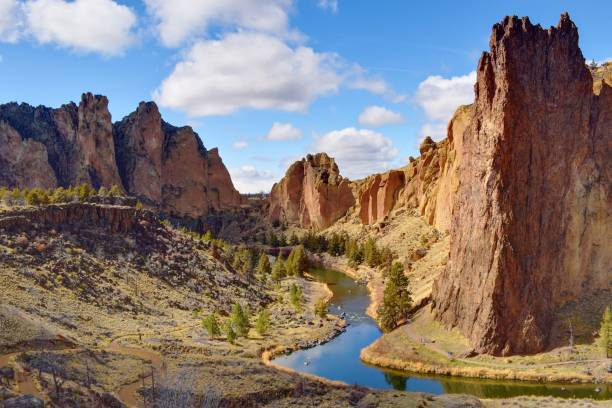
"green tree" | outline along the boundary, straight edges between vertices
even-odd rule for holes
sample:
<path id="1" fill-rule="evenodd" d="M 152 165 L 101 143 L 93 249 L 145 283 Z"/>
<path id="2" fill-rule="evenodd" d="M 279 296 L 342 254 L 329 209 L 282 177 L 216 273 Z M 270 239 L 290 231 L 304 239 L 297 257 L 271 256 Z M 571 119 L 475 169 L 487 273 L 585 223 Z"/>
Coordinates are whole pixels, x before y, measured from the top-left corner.
<path id="1" fill-rule="evenodd" d="M 293 248 L 287 260 L 286 265 L 287 274 L 293 276 L 302 276 L 307 271 L 308 267 L 308 261 L 307 256 L 305 252 L 304 246 L 300 245 L 294 248 Z"/>
<path id="2" fill-rule="evenodd" d="M 247 337 L 250 329 L 249 315 L 248 311 L 244 309 L 240 303 L 235 303 L 233 307 L 231 318 L 233 324 L 237 335 L 241 337 Z"/>
<path id="3" fill-rule="evenodd" d="M 214 312 L 202 319 L 202 326 L 208 333 L 211 339 L 213 339 L 221 334 L 219 322 L 216 312 Z"/>
<path id="4" fill-rule="evenodd" d="M 105 188 L 107 187 L 101 186 L 98 191 L 97 195 L 101 197 L 106 197 L 108 194 L 108 189 Z"/>
<path id="5" fill-rule="evenodd" d="M 382 303 L 378 310 L 379 322 L 383 331 L 388 332 L 396 328 L 400 321 L 406 318 L 412 306 L 412 302 L 411 293 L 409 289 L 409 281 L 407 277 L 404 273 L 404 269 L 402 263 L 395 262 L 392 267 L 387 278 L 385 285 Z"/>
<path id="6" fill-rule="evenodd" d="M 268 254 L 262 253 L 259 258 L 258 264 L 257 267 L 257 272 L 259 275 L 261 280 L 264 282 L 266 281 L 267 277 L 271 272 L 271 268 L 269 259 L 267 255 Z"/>
<path id="7" fill-rule="evenodd" d="M 379 265 L 379 254 L 378 249 L 375 242 L 373 238 L 368 238 L 363 247 L 363 258 L 366 264 L 371 267 L 375 267 Z"/>
<path id="8" fill-rule="evenodd" d="M 328 310 L 328 306 L 326 300 L 323 298 L 319 298 L 316 302 L 314 306 L 314 311 L 315 315 L 321 318 L 325 318 L 327 316 Z"/>
<path id="9" fill-rule="evenodd" d="M 226 320 L 224 324 L 224 331 L 226 335 L 227 341 L 232 344 L 234 343 L 237 337 L 236 333 L 234 330 L 233 325 L 231 320 Z"/>
<path id="10" fill-rule="evenodd" d="M 117 185 L 115 184 L 116 185 L 112 185 L 108 192 L 108 196 L 111 197 L 122 197 L 123 195 L 122 189 Z"/>
<path id="11" fill-rule="evenodd" d="M 268 310 L 264 309 L 257 316 L 255 328 L 259 335 L 263 336 L 268 333 L 271 324 L 270 319 L 270 314 Z"/>
<path id="12" fill-rule="evenodd" d="M 204 235 L 203 233 L 202 240 L 203 240 L 207 242 L 211 242 L 214 238 L 212 232 L 209 230 L 208 229 Z"/>
<path id="13" fill-rule="evenodd" d="M 295 284 L 292 284 L 290 288 L 290 302 L 294 307 L 297 311 L 301 311 L 302 305 L 302 288 Z"/>
<path id="14" fill-rule="evenodd" d="M 77 195 L 79 199 L 79 201 L 84 202 L 82 201 L 87 201 L 88 198 L 94 195 L 95 195 L 96 192 L 89 184 L 83 183 L 76 188 Z"/>
<path id="15" fill-rule="evenodd" d="M 274 264 L 272 269 L 271 278 L 275 283 L 279 283 L 286 275 L 286 270 L 285 263 L 279 255 Z"/>
<path id="16" fill-rule="evenodd" d="M 612 355 L 612 314 L 608 305 L 604 312 L 599 332 L 599 344 L 607 358 L 610 358 Z"/>

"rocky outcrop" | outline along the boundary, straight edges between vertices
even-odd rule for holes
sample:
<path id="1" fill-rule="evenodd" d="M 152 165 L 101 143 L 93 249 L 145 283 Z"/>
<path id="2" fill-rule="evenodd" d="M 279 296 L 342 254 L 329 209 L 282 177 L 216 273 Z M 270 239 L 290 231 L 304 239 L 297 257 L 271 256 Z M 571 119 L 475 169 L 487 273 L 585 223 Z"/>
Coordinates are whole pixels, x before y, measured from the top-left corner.
<path id="1" fill-rule="evenodd" d="M 4 212 L 0 215 L 0 229 L 16 233 L 30 230 L 32 226 L 37 224 L 55 227 L 66 225 L 77 226 L 81 225 L 90 227 L 95 226 L 107 228 L 114 233 L 120 232 L 124 233 L 131 232 L 136 222 L 155 222 L 157 219 L 151 211 L 143 210 L 138 210 L 133 207 L 88 203 L 69 203 L 65 204 L 50 205 Z"/>
<path id="2" fill-rule="evenodd" d="M 270 196 L 269 217 L 274 221 L 294 223 L 306 228 L 312 227 L 322 229 L 327 227 L 347 213 L 348 209 L 356 203 L 352 192 L 349 180 L 342 177 L 334 160 L 324 153 L 319 153 L 315 155 L 309 155 L 305 158 L 292 164 L 287 171 L 283 179 L 273 186 Z"/>
<path id="3" fill-rule="evenodd" d="M 409 165 L 401 169 L 371 176 L 357 186 L 355 190 L 359 207 L 359 218 L 363 224 L 369 225 L 383 221 L 395 208 L 411 208 L 426 219 L 428 223 L 444 233 L 449 231 L 453 196 L 458 186 L 456 153 L 461 150 L 462 139 L 456 140 L 455 135 L 461 135 L 469 122 L 472 110 L 472 106 L 463 106 L 458 109 L 448 126 L 448 138 L 437 143 L 428 137 L 424 139 L 419 148 L 421 155 L 415 159 L 411 159 Z"/>
<path id="4" fill-rule="evenodd" d="M 593 91 L 593 80 L 578 46 L 578 29 L 565 13 L 557 26 L 546 29 L 532 25 L 527 18 L 508 17 L 494 26 L 490 44 L 491 51 L 482 55 L 478 68 L 476 99 L 469 122 L 463 131 L 453 132 L 458 182 L 444 190 L 455 191 L 452 202 L 450 262 L 433 287 L 433 307 L 438 319 L 450 326 L 458 327 L 474 344 L 477 351 L 503 355 L 538 352 L 546 349 L 555 311 L 564 304 L 590 296 L 596 289 L 610 289 L 612 255 L 608 247 L 612 239 L 612 163 L 612 88 L 604 82 L 596 95 Z"/>
<path id="5" fill-rule="evenodd" d="M 113 125 L 106 97 L 85 93 L 78 107 L 71 103 L 56 109 L 11 103 L 0 106 L 0 185 L 7 186 L 53 188 L 59 186 L 66 187 L 86 183 L 96 187 L 117 185 L 129 194 L 135 196 L 147 205 L 157 207 L 175 217 L 196 219 L 207 215 L 211 209 L 217 210 L 241 204 L 241 197 L 234 187 L 229 174 L 220 157 L 217 149 L 207 150 L 191 127 L 178 128 L 164 122 L 155 103 L 141 103 L 136 111 Z"/>

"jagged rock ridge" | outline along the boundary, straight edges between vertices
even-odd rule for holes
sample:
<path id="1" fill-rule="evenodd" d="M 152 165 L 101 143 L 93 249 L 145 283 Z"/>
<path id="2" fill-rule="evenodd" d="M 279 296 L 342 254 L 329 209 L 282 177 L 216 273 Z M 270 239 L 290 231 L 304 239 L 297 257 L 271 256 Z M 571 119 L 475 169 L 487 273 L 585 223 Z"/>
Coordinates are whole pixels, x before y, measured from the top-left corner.
<path id="1" fill-rule="evenodd" d="M 240 204 L 241 199 L 216 149 L 207 150 L 195 132 L 189 127 L 177 128 L 163 121 L 155 103 L 141 103 L 136 111 L 113 125 L 106 97 L 85 93 L 79 105 L 70 103 L 56 109 L 11 103 L 0 106 L 0 185 L 9 186 L 50 188 L 88 183 L 95 187 L 117 185 L 146 204 L 158 207 L 172 216 L 194 218 L 205 216 L 211 209 L 219 209 Z"/>
<path id="2" fill-rule="evenodd" d="M 611 175 L 612 139 L 612 87 L 604 82 L 598 95 L 593 93 L 593 80 L 578 46 L 578 30 L 565 13 L 557 26 L 546 30 L 531 24 L 528 18 L 508 17 L 494 26 L 490 44 L 491 51 L 482 55 L 479 65 L 473 116 L 461 138 L 463 146 L 457 157 L 459 182 L 452 209 L 450 262 L 433 287 L 433 305 L 438 318 L 449 325 L 457 327 L 470 338 L 478 351 L 496 354 L 535 353 L 547 348 L 555 310 L 565 303 L 592 295 L 598 289 L 610 289 L 612 257 L 609 247 L 612 237 Z"/>

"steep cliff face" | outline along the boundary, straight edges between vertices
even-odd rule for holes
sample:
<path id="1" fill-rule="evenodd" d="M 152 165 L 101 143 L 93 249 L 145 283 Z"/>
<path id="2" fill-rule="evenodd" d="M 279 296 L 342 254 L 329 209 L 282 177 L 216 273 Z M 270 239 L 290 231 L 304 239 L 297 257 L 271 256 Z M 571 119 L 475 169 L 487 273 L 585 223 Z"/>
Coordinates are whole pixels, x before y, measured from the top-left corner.
<path id="1" fill-rule="evenodd" d="M 450 225 L 450 215 L 453 196 L 458 186 L 457 171 L 457 153 L 462 149 L 462 139 L 456 140 L 454 135 L 462 133 L 469 122 L 472 110 L 472 106 L 463 106 L 458 109 L 448 126 L 448 138 L 440 142 L 435 142 L 430 138 L 426 138 L 420 145 L 420 157 L 412 159 L 409 165 L 401 169 L 371 176 L 355 188 L 359 210 L 359 218 L 363 224 L 370 225 L 384 220 L 394 209 L 402 207 L 415 209 L 431 225 L 443 232 L 448 232 Z"/>
<path id="2" fill-rule="evenodd" d="M 285 221 L 307 227 L 322 229 L 327 227 L 347 213 L 348 209 L 354 205 L 355 201 L 349 181 L 341 176 L 334 160 L 324 153 L 319 153 L 315 155 L 309 155 L 305 158 L 292 164 L 286 173 L 284 178 L 273 186 L 270 197 L 269 216 L 274 221 Z"/>
<path id="3" fill-rule="evenodd" d="M 9 127 L 16 131 L 22 139 L 39 150 L 38 159 L 33 162 L 35 168 L 41 169 L 46 166 L 41 163 L 46 155 L 48 164 L 53 170 L 51 175 L 36 175 L 32 173 L 17 175 L 13 182 L 15 186 L 39 185 L 47 187 L 56 186 L 48 181 L 54 177 L 57 184 L 64 186 L 88 183 L 96 187 L 103 186 L 121 185 L 115 161 L 114 147 L 108 101 L 105 97 L 88 93 L 83 95 L 79 107 L 72 103 L 53 109 L 40 106 L 35 108 L 25 104 L 12 103 L 0 106 L 0 121 L 5 123 L 4 132 L 8 132 Z M 18 157 L 12 151 L 4 151 L 5 156 Z M 7 138 L 9 134 L 5 133 L 2 137 Z M 7 149 L 4 145 L 1 149 Z"/>
<path id="4" fill-rule="evenodd" d="M 136 111 L 114 125 L 114 134 L 117 157 L 121 176 L 127 191 L 148 204 L 158 206 L 173 216 L 196 218 L 206 215 L 210 209 L 220 209 L 241 204 L 241 197 L 234 187 L 231 178 L 220 157 L 216 148 L 207 151 L 196 133 L 189 127 L 175 127 L 163 121 L 156 105 L 152 102 L 146 103 L 142 102 Z"/>
<path id="5" fill-rule="evenodd" d="M 0 184 L 6 186 L 53 188 L 88 183 L 95 187 L 117 185 L 149 205 L 158 207 L 174 216 L 196 218 L 204 216 L 212 209 L 220 209 L 241 204 L 241 199 L 216 149 L 206 150 L 195 132 L 190 127 L 176 128 L 163 121 L 155 103 L 141 103 L 136 111 L 113 126 L 106 97 L 85 93 L 78 107 L 71 103 L 55 109 L 11 103 L 0 106 Z"/>
<path id="6" fill-rule="evenodd" d="M 593 94 L 593 81 L 579 48 L 577 28 L 567 15 L 563 15 L 558 25 L 546 30 L 531 24 L 527 18 L 508 17 L 493 28 L 489 53 L 484 53 L 479 63 L 474 110 L 470 122 L 463 132 L 453 134 L 454 142 L 460 141 L 461 147 L 457 152 L 458 181 L 452 209 L 450 262 L 435 284 L 432 293 L 434 310 L 440 320 L 459 329 L 470 338 L 478 351 L 502 355 L 539 352 L 547 348 L 554 311 L 564 303 L 587 296 L 599 288 L 610 288 L 612 257 L 609 247 L 612 237 L 611 179 L 612 135 L 611 127 L 612 89 L 604 82 L 598 95 Z"/>

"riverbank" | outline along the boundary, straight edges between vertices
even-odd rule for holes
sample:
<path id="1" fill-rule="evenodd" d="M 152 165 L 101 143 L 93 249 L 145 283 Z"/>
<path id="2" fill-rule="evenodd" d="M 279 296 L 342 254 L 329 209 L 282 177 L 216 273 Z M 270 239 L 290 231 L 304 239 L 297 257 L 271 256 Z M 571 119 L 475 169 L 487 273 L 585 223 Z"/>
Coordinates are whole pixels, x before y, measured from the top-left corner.
<path id="1" fill-rule="evenodd" d="M 559 349 L 546 353 L 530 356 L 497 357 L 485 355 L 473 356 L 468 340 L 456 330 L 448 330 L 433 319 L 429 306 L 426 304 L 418 310 L 409 323 L 383 336 L 361 351 L 360 357 L 363 362 L 378 367 L 422 374 L 499 380 L 575 384 L 612 384 L 612 374 L 608 373 L 608 368 L 612 363 L 612 359 L 601 358 L 596 347 L 591 345 L 576 345 L 573 350 Z M 350 267 L 346 259 L 323 254 L 311 256 L 312 262 L 325 267 L 337 270 L 358 281 L 367 283 L 371 300 L 367 310 L 369 316 L 375 318 L 375 312 L 382 297 L 384 287 L 381 272 L 362 266 L 356 268 Z"/>
<path id="2" fill-rule="evenodd" d="M 545 353 L 528 356 L 497 357 L 485 355 L 476 355 L 470 358 L 471 352 L 470 345 L 464 337 L 456 331 L 445 329 L 432 318 L 429 305 L 415 313 L 411 322 L 383 336 L 362 351 L 361 357 L 364 362 L 380 367 L 426 374 L 503 380 L 574 384 L 578 383 L 601 384 L 612 384 L 612 374 L 608 373 L 608 368 L 612 363 L 612 359 L 601 358 L 596 346 L 590 345 L 576 345 L 573 350 L 562 348 Z"/>

